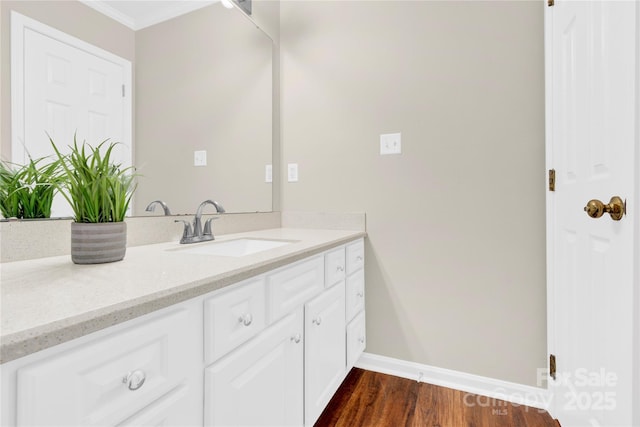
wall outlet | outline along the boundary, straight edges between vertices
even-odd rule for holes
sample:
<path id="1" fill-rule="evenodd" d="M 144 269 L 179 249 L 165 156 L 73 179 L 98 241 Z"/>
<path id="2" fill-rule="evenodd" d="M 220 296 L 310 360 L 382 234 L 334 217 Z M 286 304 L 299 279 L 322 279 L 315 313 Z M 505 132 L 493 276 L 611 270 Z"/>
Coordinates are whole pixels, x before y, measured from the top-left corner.
<path id="1" fill-rule="evenodd" d="M 296 163 L 291 163 L 287 165 L 287 170 L 288 182 L 298 182 L 298 164 Z"/>
<path id="2" fill-rule="evenodd" d="M 401 154 L 401 133 L 395 133 L 391 134 L 380 134 L 380 155 L 395 154 Z"/>
<path id="3" fill-rule="evenodd" d="M 272 183 L 273 178 L 272 173 L 272 166 L 273 165 L 269 164 L 265 166 L 265 182 L 268 183 Z"/>
<path id="4" fill-rule="evenodd" d="M 194 166 L 206 166 L 207 164 L 207 152 L 206 150 L 202 150 L 200 151 L 194 151 Z"/>

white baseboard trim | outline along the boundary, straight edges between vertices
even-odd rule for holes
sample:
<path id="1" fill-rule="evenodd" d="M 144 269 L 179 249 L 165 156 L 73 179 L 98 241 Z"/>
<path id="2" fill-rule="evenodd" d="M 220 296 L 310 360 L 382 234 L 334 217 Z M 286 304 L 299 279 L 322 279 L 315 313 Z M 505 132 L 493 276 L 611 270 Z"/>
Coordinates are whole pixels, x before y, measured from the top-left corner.
<path id="1" fill-rule="evenodd" d="M 368 353 L 364 353 L 355 365 L 359 368 L 405 378 L 417 381 L 459 390 L 473 394 L 506 401 L 516 404 L 547 410 L 550 403 L 550 394 L 546 389 L 519 384 L 490 378 L 442 368 L 402 360 Z M 491 404 L 486 400 L 470 398 L 469 404 Z"/>

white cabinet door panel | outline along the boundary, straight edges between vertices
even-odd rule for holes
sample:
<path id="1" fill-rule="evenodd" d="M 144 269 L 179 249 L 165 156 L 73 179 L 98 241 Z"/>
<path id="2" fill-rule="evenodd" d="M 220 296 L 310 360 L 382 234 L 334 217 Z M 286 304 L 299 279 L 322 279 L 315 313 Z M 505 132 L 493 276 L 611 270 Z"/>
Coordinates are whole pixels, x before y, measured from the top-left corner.
<path id="1" fill-rule="evenodd" d="M 345 304 L 345 282 L 341 281 L 338 285 L 333 286 L 305 305 L 305 425 L 313 425 L 343 380 L 346 372 Z"/>

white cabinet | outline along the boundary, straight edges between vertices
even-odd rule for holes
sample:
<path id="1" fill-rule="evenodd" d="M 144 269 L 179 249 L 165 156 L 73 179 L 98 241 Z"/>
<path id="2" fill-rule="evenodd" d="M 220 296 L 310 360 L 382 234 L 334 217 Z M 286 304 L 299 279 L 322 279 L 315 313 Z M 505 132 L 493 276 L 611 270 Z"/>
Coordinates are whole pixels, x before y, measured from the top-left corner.
<path id="1" fill-rule="evenodd" d="M 305 425 L 312 426 L 315 422 L 341 383 L 346 373 L 345 322 L 345 290 L 344 281 L 341 281 L 305 305 Z"/>
<path id="2" fill-rule="evenodd" d="M 366 336 L 365 313 L 366 312 L 362 311 L 347 325 L 347 370 L 353 368 L 358 359 L 363 352 L 366 346 Z"/>
<path id="3" fill-rule="evenodd" d="M 366 345 L 364 302 L 364 244 L 359 240 L 276 269 L 221 289 L 1 365 L 0 426 L 147 426 L 290 426 L 313 425 Z"/>
<path id="4" fill-rule="evenodd" d="M 346 245 L 346 268 L 347 272 L 346 285 L 346 296 L 347 348 L 347 371 L 352 368 L 366 347 L 365 297 L 364 253 L 364 242 L 362 239 Z"/>
<path id="5" fill-rule="evenodd" d="M 303 316 L 301 307 L 264 331 L 253 340 L 235 350 L 212 365 L 205 370 L 205 426 L 301 426 L 303 421 L 303 351 L 304 347 L 302 321 Z"/>

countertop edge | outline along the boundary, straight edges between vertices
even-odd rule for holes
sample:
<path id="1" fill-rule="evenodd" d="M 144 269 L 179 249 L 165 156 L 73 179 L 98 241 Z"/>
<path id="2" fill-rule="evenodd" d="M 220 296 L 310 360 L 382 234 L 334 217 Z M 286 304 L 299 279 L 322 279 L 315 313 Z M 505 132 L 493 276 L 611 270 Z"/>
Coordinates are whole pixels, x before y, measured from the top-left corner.
<path id="1" fill-rule="evenodd" d="M 352 235 L 337 239 L 302 250 L 253 264 L 249 267 L 241 268 L 205 279 L 187 283 L 167 290 L 135 299 L 124 301 L 114 306 L 97 309 L 80 315 L 15 333 L 2 336 L 0 347 L 0 365 L 72 340 L 82 337 L 159 310 L 206 294 L 244 280 L 315 255 L 367 236 L 366 232 L 355 230 Z"/>

